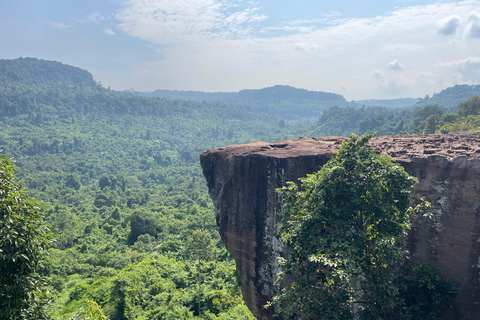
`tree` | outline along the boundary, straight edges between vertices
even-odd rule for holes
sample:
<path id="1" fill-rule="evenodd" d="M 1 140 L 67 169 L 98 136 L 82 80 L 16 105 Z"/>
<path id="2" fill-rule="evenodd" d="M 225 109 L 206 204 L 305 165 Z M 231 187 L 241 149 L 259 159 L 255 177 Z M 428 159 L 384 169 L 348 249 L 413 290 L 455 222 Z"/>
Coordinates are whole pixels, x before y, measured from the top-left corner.
<path id="1" fill-rule="evenodd" d="M 131 215 L 130 220 L 130 232 L 127 238 L 127 244 L 132 245 L 136 242 L 138 237 L 144 234 L 148 234 L 155 237 L 157 233 L 161 232 L 161 228 L 158 222 L 155 218 L 153 214 L 137 210 Z"/>
<path id="2" fill-rule="evenodd" d="M 441 123 L 441 119 L 439 115 L 437 114 L 432 114 L 425 119 L 425 123 L 424 132 L 428 134 L 433 133 L 434 133 Z"/>
<path id="3" fill-rule="evenodd" d="M 420 119 L 424 120 L 431 115 L 435 115 L 442 116 L 443 114 L 443 110 L 437 105 L 428 105 L 424 107 L 417 110 L 415 114 L 416 118 L 420 118 Z"/>
<path id="4" fill-rule="evenodd" d="M 472 97 L 471 97 L 466 101 L 458 104 L 459 114 L 461 116 L 465 117 L 469 115 L 478 115 L 480 112 L 480 96 L 474 96 Z"/>
<path id="5" fill-rule="evenodd" d="M 65 183 L 66 187 L 72 188 L 76 190 L 79 190 L 81 186 L 81 183 L 77 176 L 73 175 L 74 174 L 69 174 L 66 179 Z"/>
<path id="6" fill-rule="evenodd" d="M 102 190 L 106 187 L 110 187 L 114 190 L 113 185 L 112 177 L 113 176 L 104 174 L 104 175 L 101 176 L 99 180 L 99 186 Z"/>
<path id="7" fill-rule="evenodd" d="M 198 315 L 201 316 L 201 267 L 202 261 L 207 260 L 211 257 L 213 249 L 213 242 L 212 238 L 210 234 L 207 230 L 199 229 L 194 232 L 191 237 L 188 238 L 185 247 L 185 251 L 192 259 L 197 260 L 198 282 Z"/>
<path id="8" fill-rule="evenodd" d="M 441 278 L 438 274 L 438 267 L 423 263 L 414 262 L 409 267 L 409 271 L 406 275 L 399 278 L 400 294 L 404 300 L 404 315 L 401 319 L 415 319 L 434 320 L 439 319 L 439 314 L 446 309 L 456 309 L 450 302 L 462 291 L 452 281 Z"/>
<path id="9" fill-rule="evenodd" d="M 50 232 L 43 222 L 41 213 L 42 209 L 35 200 L 27 196 L 23 185 L 13 179 L 16 169 L 9 157 L 1 154 L 0 159 L 0 285 L 0 319 L 45 319 L 49 318 L 48 314 L 45 309 L 48 293 L 45 288 L 48 278 L 40 275 L 43 268 L 44 259 L 47 253 L 46 251 L 50 244 Z"/>
<path id="10" fill-rule="evenodd" d="M 404 255 L 402 247 L 410 223 L 409 216 L 415 210 L 410 207 L 410 192 L 417 179 L 409 176 L 402 167 L 392 162 L 389 157 L 375 154 L 372 148 L 366 146 L 372 135 L 358 136 L 352 134 L 321 170 L 302 179 L 301 189 L 291 181 L 283 190 L 285 195 L 284 218 L 280 226 L 281 240 L 292 251 L 282 263 L 283 272 L 278 275 L 277 284 L 280 291 L 273 301 L 276 312 L 286 319 L 383 319 L 389 318 L 398 302 L 398 290 L 394 283 L 397 265 Z"/>
<path id="11" fill-rule="evenodd" d="M 103 313 L 99 305 L 93 300 L 91 300 L 87 299 L 87 304 L 88 304 L 86 308 L 82 307 L 81 307 L 79 311 L 78 311 L 70 318 L 67 320 L 81 320 L 85 319 L 94 320 L 107 320 L 106 316 Z"/>

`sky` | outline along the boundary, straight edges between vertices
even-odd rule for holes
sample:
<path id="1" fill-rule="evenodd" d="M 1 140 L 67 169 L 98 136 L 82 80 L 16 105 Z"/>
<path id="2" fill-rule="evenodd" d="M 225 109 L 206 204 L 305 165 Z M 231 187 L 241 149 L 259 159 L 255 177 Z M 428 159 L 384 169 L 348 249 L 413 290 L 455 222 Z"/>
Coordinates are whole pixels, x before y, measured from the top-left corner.
<path id="1" fill-rule="evenodd" d="M 244 89 L 258 89 L 275 85 L 288 85 L 309 90 L 339 93 L 349 100 L 413 97 L 423 97 L 457 84 L 480 84 L 480 0 L 453 1 L 415 0 L 328 0 L 109 0 L 0 0 L 0 59 L 31 57 L 58 61 L 88 70 L 103 86 L 118 90 L 152 91 L 158 89 L 194 90 L 211 92 L 238 91 Z"/>

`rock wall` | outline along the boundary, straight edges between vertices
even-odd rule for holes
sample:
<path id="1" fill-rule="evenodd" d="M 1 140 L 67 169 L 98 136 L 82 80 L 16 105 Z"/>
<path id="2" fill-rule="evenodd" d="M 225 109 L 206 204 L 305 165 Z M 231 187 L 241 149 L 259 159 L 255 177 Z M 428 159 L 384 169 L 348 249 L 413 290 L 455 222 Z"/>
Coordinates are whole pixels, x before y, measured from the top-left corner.
<path id="1" fill-rule="evenodd" d="M 273 319 L 273 310 L 262 307 L 275 295 L 274 280 L 278 268 L 277 257 L 285 253 L 276 233 L 278 225 L 282 218 L 282 202 L 275 189 L 284 186 L 286 181 L 296 181 L 300 178 L 317 171 L 323 166 L 345 138 L 337 137 L 301 138 L 273 143 L 260 142 L 210 150 L 202 153 L 200 159 L 211 197 L 215 205 L 217 225 L 225 245 L 236 261 L 236 267 L 241 280 L 244 300 L 257 319 Z M 422 196 L 432 203 L 432 212 L 436 214 L 436 218 L 432 223 L 417 217 L 413 222 L 407 245 L 414 260 L 439 266 L 441 275 L 452 280 L 463 289 L 463 294 L 454 302 L 465 319 L 478 319 L 480 310 L 480 136 L 467 134 L 449 134 L 445 135 L 416 135 L 375 137 L 370 143 L 378 153 L 389 155 L 410 174 L 420 179 L 414 189 L 412 201 L 417 202 Z M 453 314 L 446 313 L 444 319 L 453 319 Z"/>

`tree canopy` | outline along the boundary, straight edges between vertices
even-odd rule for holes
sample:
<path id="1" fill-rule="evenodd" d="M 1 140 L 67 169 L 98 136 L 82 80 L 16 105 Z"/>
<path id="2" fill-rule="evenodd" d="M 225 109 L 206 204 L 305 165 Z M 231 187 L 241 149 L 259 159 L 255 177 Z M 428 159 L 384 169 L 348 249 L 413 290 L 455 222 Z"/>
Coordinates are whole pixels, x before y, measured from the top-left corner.
<path id="1" fill-rule="evenodd" d="M 474 97 L 470 97 L 467 101 L 463 102 L 458 105 L 459 112 L 458 112 L 460 116 L 478 115 L 480 112 L 480 96 L 472 96 Z"/>
<path id="2" fill-rule="evenodd" d="M 0 319 L 48 319 L 48 314 L 44 308 L 47 293 L 45 289 L 47 278 L 40 275 L 49 245 L 50 232 L 43 223 L 41 207 L 33 199 L 28 197 L 22 185 L 14 180 L 15 168 L 10 158 L 5 155 L 0 155 L 0 284 Z"/>

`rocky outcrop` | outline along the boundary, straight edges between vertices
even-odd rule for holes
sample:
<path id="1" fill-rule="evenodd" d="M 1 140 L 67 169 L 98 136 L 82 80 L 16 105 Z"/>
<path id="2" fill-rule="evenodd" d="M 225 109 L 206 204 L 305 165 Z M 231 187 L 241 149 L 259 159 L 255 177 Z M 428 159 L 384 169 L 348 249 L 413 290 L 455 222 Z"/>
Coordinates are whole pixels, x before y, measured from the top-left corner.
<path id="1" fill-rule="evenodd" d="M 258 142 L 210 150 L 201 154 L 201 164 L 216 211 L 216 218 L 221 236 L 227 248 L 235 259 L 238 273 L 241 279 L 243 294 L 246 303 L 257 319 L 273 319 L 272 310 L 263 307 L 275 293 L 274 283 L 275 275 L 279 268 L 276 258 L 284 253 L 276 232 L 283 214 L 281 198 L 275 189 L 284 186 L 286 181 L 296 181 L 300 178 L 317 171 L 323 166 L 345 138 L 339 137 L 299 138 L 294 140 L 271 143 Z M 444 135 L 419 135 L 375 137 L 371 142 L 376 152 L 389 155 L 412 175 L 418 177 L 419 183 L 415 186 L 412 201 L 416 202 L 423 196 L 432 203 L 432 212 L 436 214 L 436 218 L 432 223 L 417 217 L 409 236 L 408 247 L 414 260 L 438 265 L 441 275 L 452 280 L 463 289 L 463 295 L 457 298 L 456 305 L 462 312 L 465 319 L 478 319 L 480 310 L 480 136 L 468 134 L 448 134 Z M 444 318 L 452 318 L 447 313 Z"/>

